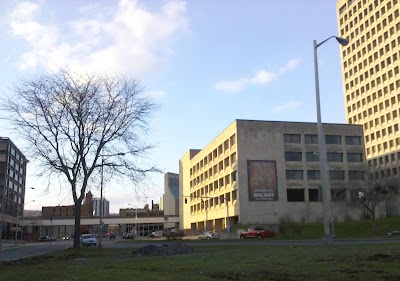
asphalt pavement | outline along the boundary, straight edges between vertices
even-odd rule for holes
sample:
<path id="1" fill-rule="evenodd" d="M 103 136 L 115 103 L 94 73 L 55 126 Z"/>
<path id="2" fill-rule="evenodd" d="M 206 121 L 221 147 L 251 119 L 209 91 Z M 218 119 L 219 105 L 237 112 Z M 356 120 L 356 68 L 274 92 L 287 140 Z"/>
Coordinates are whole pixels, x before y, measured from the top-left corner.
<path id="1" fill-rule="evenodd" d="M 23 243 L 19 242 L 16 246 L 14 241 L 3 241 L 0 251 L 0 262 L 10 261 L 29 257 L 66 249 L 73 247 L 73 240 L 65 241 L 61 240 L 59 241 L 45 242 Z M 217 240 L 211 240 L 197 241 L 197 236 L 191 237 L 184 237 L 184 243 L 191 246 L 198 245 L 248 245 L 271 246 L 323 246 L 328 244 L 322 240 L 275 240 L 263 239 L 227 240 L 223 239 Z M 109 240 L 108 239 L 102 240 L 102 244 L 103 248 L 136 248 L 145 246 L 154 241 L 161 240 L 168 242 L 165 238 L 150 239 L 141 237 L 133 242 L 132 240 L 125 240 L 120 238 Z M 353 245 L 400 244 L 400 239 L 396 238 L 380 238 L 378 239 L 336 239 L 330 242 L 329 246 Z"/>

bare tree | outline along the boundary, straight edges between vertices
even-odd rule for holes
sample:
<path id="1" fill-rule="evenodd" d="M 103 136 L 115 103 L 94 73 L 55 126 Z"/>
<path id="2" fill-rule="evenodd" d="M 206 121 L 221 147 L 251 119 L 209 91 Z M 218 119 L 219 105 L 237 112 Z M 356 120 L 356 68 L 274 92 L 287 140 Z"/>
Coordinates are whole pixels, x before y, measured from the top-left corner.
<path id="1" fill-rule="evenodd" d="M 79 238 L 80 234 L 81 206 L 89 181 L 98 176 L 101 169 L 120 178 L 127 178 L 137 186 L 150 172 L 160 172 L 158 168 L 146 161 L 147 154 L 155 145 L 146 142 L 145 136 L 149 133 L 149 121 L 157 106 L 151 99 L 142 94 L 142 89 L 136 80 L 123 77 L 94 74 L 77 74 L 65 69 L 58 72 L 40 76 L 29 80 L 23 80 L 14 88 L 14 93 L 1 108 L 9 113 L 7 119 L 28 143 L 31 150 L 27 152 L 39 162 L 39 173 L 43 176 L 61 175 L 67 182 L 71 189 L 75 208 L 74 248 L 79 248 L 80 244 Z"/>
<path id="2" fill-rule="evenodd" d="M 346 183 L 346 188 L 350 194 L 350 205 L 356 208 L 360 211 L 363 218 L 366 219 L 371 220 L 372 230 L 372 234 L 375 235 L 376 231 L 376 215 L 377 207 L 391 196 L 398 194 L 398 187 L 394 184 L 387 181 L 385 182 L 376 182 L 368 178 L 364 180 L 360 180 L 350 181 Z"/>

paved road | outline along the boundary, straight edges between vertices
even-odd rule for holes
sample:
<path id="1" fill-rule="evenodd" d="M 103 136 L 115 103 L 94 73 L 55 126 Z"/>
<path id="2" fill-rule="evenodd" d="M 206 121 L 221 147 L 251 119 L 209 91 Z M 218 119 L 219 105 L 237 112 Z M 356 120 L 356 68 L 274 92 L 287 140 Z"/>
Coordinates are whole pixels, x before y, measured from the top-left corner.
<path id="1" fill-rule="evenodd" d="M 0 262 L 14 260 L 28 257 L 42 254 L 54 251 L 62 250 L 72 246 L 72 241 L 71 243 L 62 241 L 58 242 L 52 242 L 50 246 L 50 242 L 35 243 L 31 243 L 15 245 L 10 243 L 3 243 L 0 252 Z"/>
<path id="2" fill-rule="evenodd" d="M 50 244 L 49 242 L 33 243 L 15 246 L 12 244 L 3 244 L 3 246 L 0 250 L 0 262 L 19 259 L 65 249 L 73 246 L 73 241 L 69 240 L 70 241 L 55 241 Z M 188 245 L 194 246 L 195 245 L 249 245 L 272 246 L 316 246 L 327 245 L 320 240 L 300 240 L 296 241 L 280 240 L 252 239 L 244 240 L 225 240 L 203 241 L 195 241 L 186 239 L 182 241 Z M 103 248 L 135 248 L 142 247 L 158 239 L 140 239 L 136 241 L 118 239 L 116 240 L 103 240 L 102 242 Z M 400 243 L 400 239 L 361 239 L 357 240 L 336 240 L 332 242 L 331 246 L 344 245 L 368 245 Z"/>

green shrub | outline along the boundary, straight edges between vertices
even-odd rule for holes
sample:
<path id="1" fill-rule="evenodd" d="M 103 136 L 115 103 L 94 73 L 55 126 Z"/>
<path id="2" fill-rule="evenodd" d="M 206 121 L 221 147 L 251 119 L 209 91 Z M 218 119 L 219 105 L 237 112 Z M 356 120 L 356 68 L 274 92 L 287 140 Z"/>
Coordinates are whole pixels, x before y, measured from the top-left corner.
<path id="1" fill-rule="evenodd" d="M 181 230 L 176 231 L 178 232 L 167 232 L 165 235 L 165 237 L 169 240 L 173 240 L 182 239 L 183 235 L 184 237 L 184 232 Z"/>
<path id="2" fill-rule="evenodd" d="M 286 216 L 287 217 L 281 217 L 279 220 L 279 233 L 285 238 L 292 238 L 301 236 L 303 233 L 303 224 L 297 223 L 293 221 L 290 217 Z"/>

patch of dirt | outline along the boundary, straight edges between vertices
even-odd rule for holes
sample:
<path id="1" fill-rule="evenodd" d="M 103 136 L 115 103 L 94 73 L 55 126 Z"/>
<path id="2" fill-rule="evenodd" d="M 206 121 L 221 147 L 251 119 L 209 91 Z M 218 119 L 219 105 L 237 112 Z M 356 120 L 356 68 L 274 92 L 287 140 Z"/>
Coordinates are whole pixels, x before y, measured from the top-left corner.
<path id="1" fill-rule="evenodd" d="M 287 281 L 310 280 L 307 276 L 292 274 L 284 272 L 280 272 L 258 271 L 248 271 L 240 273 L 217 273 L 208 275 L 219 280 L 242 281 L 246 281 L 250 280 L 255 281 L 266 281 L 264 280 L 273 281 L 280 281 L 284 280 Z"/>
<path id="2" fill-rule="evenodd" d="M 194 252 L 193 248 L 190 247 L 183 243 L 173 243 L 169 244 L 164 244 L 160 246 L 152 245 L 148 245 L 141 248 L 137 249 L 132 252 L 135 256 L 169 256 L 174 255 L 189 254 Z"/>
<path id="3" fill-rule="evenodd" d="M 367 257 L 366 260 L 371 261 L 389 262 L 391 263 L 396 261 L 400 261 L 400 255 L 392 254 L 383 254 L 379 253 L 381 254 L 377 254 Z"/>

